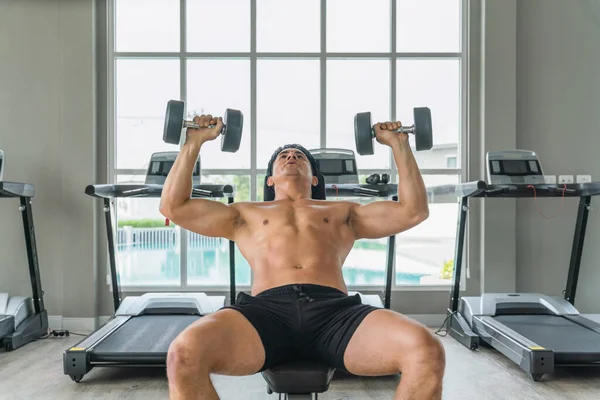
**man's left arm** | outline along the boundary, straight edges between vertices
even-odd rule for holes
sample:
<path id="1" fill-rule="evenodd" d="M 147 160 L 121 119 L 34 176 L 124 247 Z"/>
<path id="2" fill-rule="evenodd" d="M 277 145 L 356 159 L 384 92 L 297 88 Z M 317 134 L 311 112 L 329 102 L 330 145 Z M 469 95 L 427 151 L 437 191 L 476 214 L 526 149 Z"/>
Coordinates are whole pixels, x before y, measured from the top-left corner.
<path id="1" fill-rule="evenodd" d="M 428 201 L 425 185 L 412 151 L 406 134 L 393 131 L 401 126 L 400 122 L 378 124 L 374 126 L 377 141 L 392 148 L 395 163 L 397 167 L 399 180 L 398 189 L 398 201 L 375 201 L 364 205 L 356 204 L 351 211 L 350 222 L 356 234 L 357 239 L 364 238 L 372 239 L 386 237 L 405 231 L 419 224 L 428 218 L 429 214 Z"/>

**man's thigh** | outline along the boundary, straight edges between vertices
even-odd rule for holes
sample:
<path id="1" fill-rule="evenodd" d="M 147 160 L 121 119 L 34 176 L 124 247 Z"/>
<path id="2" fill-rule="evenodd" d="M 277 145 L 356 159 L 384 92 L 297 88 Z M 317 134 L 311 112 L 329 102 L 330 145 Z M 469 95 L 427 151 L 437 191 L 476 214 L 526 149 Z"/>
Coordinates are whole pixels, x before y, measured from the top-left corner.
<path id="1" fill-rule="evenodd" d="M 347 371 L 354 375 L 365 376 L 381 376 L 399 373 L 410 364 L 415 363 L 415 356 L 419 358 L 425 353 L 430 353 L 435 357 L 440 353 L 441 344 L 427 328 L 419 323 L 394 311 L 385 309 L 378 309 L 368 314 L 354 332 L 346 348 L 344 355 L 344 363 Z M 437 358 L 432 356 L 431 361 Z"/>
<path id="2" fill-rule="evenodd" d="M 265 351 L 260 336 L 254 327 L 242 313 L 233 309 L 223 309 L 214 313 L 204 316 L 184 330 L 175 340 L 169 350 L 169 358 L 186 358 L 186 363 L 192 364 L 196 362 L 210 365 L 211 372 L 218 374 L 240 376 L 251 375 L 259 371 L 265 360 Z"/>

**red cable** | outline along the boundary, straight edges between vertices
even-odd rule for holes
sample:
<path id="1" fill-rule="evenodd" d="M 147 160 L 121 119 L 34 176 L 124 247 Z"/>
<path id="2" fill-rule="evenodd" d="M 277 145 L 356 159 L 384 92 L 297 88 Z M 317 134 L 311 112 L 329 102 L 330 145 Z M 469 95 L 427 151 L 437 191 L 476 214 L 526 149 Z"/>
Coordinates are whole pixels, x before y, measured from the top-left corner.
<path id="1" fill-rule="evenodd" d="M 562 207 L 564 203 L 565 198 L 565 194 L 567 187 L 565 183 L 563 189 L 562 193 L 562 197 L 561 202 L 559 208 L 557 212 L 554 216 L 550 217 L 545 216 L 541 210 L 540 209 L 537 203 L 537 195 L 536 190 L 534 185 L 529 185 L 526 187 L 531 188 L 532 188 L 534 192 L 534 197 L 536 208 L 542 217 L 546 218 L 547 219 L 551 219 L 555 217 L 559 214 Z"/>

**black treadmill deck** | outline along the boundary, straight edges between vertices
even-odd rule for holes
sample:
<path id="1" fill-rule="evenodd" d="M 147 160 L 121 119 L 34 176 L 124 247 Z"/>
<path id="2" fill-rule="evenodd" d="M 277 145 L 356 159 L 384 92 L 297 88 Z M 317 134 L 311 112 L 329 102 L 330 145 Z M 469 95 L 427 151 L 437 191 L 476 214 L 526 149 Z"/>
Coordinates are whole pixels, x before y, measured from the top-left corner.
<path id="1" fill-rule="evenodd" d="M 170 345 L 175 338 L 186 328 L 202 316 L 196 315 L 142 315 L 130 319 L 98 344 L 91 353 L 91 362 L 138 362 L 142 361 L 159 362 L 164 362 Z"/>
<path id="2" fill-rule="evenodd" d="M 600 362 L 600 334 L 562 316 L 548 315 L 501 315 L 492 317 L 504 325 L 543 347 L 554 352 L 555 364 L 589 363 Z"/>

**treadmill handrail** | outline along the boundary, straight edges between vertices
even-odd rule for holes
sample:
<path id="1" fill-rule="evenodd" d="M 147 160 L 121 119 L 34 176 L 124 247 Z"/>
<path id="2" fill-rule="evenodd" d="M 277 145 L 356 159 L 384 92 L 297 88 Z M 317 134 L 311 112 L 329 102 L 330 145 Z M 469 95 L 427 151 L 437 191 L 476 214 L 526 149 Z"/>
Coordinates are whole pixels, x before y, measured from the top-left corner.
<path id="1" fill-rule="evenodd" d="M 483 181 L 475 181 L 456 184 L 456 194 L 458 197 L 489 198 L 523 198 L 546 197 L 576 197 L 595 196 L 600 195 L 600 182 L 565 184 L 515 184 L 489 185 Z"/>
<path id="2" fill-rule="evenodd" d="M 22 182 L 0 181 L 0 198 L 15 198 L 22 197 L 33 198 L 35 194 L 35 188 L 33 184 L 26 183 Z"/>
<path id="3" fill-rule="evenodd" d="M 470 182 L 460 183 L 456 185 L 456 193 L 457 197 L 461 198 L 468 197 L 475 197 L 482 193 L 486 189 L 487 185 L 484 181 L 474 181 Z"/>
<path id="4" fill-rule="evenodd" d="M 162 193 L 163 185 L 155 184 L 98 184 L 85 186 L 85 194 L 90 196 L 100 198 L 115 198 L 138 197 L 159 198 Z M 198 185 L 193 185 L 191 195 L 192 198 L 204 197 L 217 198 L 229 197 L 233 196 L 234 188 L 232 185 L 212 184 L 200 184 Z"/>
<path id="5" fill-rule="evenodd" d="M 336 197 L 390 197 L 397 194 L 397 184 L 358 184 L 346 183 L 344 184 L 325 184 L 325 192 L 327 196 Z"/>

